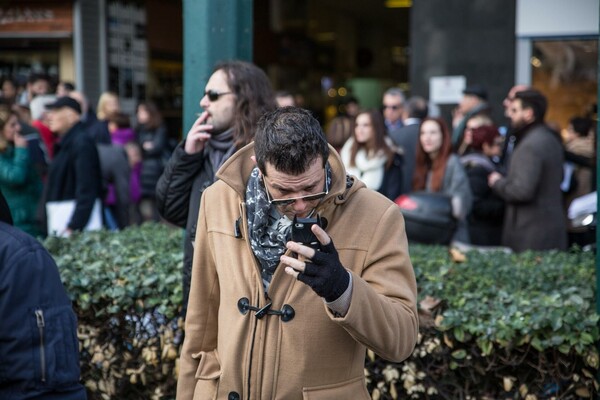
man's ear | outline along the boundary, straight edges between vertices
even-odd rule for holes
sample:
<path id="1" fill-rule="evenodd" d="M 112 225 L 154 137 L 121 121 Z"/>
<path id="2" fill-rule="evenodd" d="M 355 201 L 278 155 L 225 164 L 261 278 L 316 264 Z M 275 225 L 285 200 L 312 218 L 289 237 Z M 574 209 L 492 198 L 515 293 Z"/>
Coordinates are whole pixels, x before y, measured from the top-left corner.
<path id="1" fill-rule="evenodd" d="M 533 108 L 529 107 L 530 108 L 525 108 L 524 110 L 526 113 L 526 118 L 528 122 L 532 122 L 535 120 L 535 116 Z"/>
<path id="2" fill-rule="evenodd" d="M 256 156 L 254 155 L 252 156 L 250 156 L 250 157 L 256 167 L 257 165 Z M 259 169 L 261 168 L 258 168 L 259 172 L 259 176 L 262 176 L 263 175 L 261 170 Z"/>

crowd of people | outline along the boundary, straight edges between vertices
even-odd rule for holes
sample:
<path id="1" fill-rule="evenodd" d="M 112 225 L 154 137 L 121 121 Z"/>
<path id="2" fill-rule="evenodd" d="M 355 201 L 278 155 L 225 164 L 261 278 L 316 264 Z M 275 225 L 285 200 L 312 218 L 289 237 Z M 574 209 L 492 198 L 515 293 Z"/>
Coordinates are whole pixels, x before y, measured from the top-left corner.
<path id="1" fill-rule="evenodd" d="M 371 188 L 398 202 L 398 196 L 419 192 L 443 194 L 448 197 L 456 224 L 453 241 L 461 244 L 481 246 L 503 246 L 514 251 L 559 249 L 564 251 L 570 244 L 567 211 L 572 200 L 595 190 L 595 121 L 588 115 L 575 115 L 563 129 L 544 120 L 548 106 L 546 97 L 532 87 L 517 85 L 510 89 L 502 104 L 506 120 L 494 123 L 486 89 L 479 84 L 466 87 L 461 102 L 454 111 L 450 124 L 438 115 L 429 115 L 430 106 L 424 98 L 416 96 L 406 99 L 402 89 L 392 88 L 384 92 L 380 116 L 367 111 L 354 116 L 347 130 L 349 137 L 341 147 L 340 153 L 347 171 L 361 179 Z M 401 191 L 388 192 L 389 182 L 383 178 L 390 174 L 390 154 L 396 154 L 402 171 Z M 339 123 L 329 124 L 328 134 L 338 137 Z M 385 126 L 377 120 L 382 116 Z"/>
<path id="2" fill-rule="evenodd" d="M 50 77 L 34 73 L 20 91 L 11 79 L 3 80 L 0 101 L 0 186 L 12 211 L 15 226 L 36 237 L 48 234 L 68 235 L 72 231 L 85 229 L 92 213 L 99 209 L 102 227 L 115 230 L 147 221 L 160 221 L 156 203 L 155 186 L 170 155 L 169 136 L 160 112 L 152 102 L 143 101 L 137 105 L 135 116 L 122 112 L 117 94 L 107 91 L 99 97 L 96 108 L 91 107 L 86 96 L 68 82 L 59 82 L 54 89 Z M 53 215 L 56 209 L 48 205 L 64 201 L 74 202 L 72 216 L 67 218 L 64 226 L 47 225 L 52 221 L 65 218 Z"/>
<path id="3" fill-rule="evenodd" d="M 20 92 L 9 80 L 3 81 L 0 111 L 0 191 L 7 199 L 0 207 L 0 233 L 8 239 L 3 246 L 24 244 L 41 255 L 55 281 L 57 268 L 41 247 L 20 231 L 36 236 L 65 235 L 88 228 L 97 213 L 101 226 L 116 230 L 148 220 L 164 220 L 185 229 L 183 274 L 185 331 L 176 398 L 213 397 L 302 398 L 304 392 L 327 398 L 367 398 L 363 367 L 367 347 L 389 360 L 400 361 L 412 354 L 418 332 L 416 281 L 408 253 L 409 235 L 397 199 L 415 192 L 445 196 L 456 228 L 452 233 L 454 241 L 484 246 L 506 246 L 514 251 L 568 248 L 566 209 L 575 197 L 595 190 L 594 121 L 584 116 L 572 117 L 564 135 L 545 121 L 547 98 L 535 89 L 520 85 L 511 88 L 503 104 L 508 127 L 502 135 L 492 119 L 486 89 L 481 85 L 468 86 L 448 125 L 421 96 L 406 97 L 402 90 L 390 87 L 383 95 L 381 108 L 361 109 L 355 97 L 344 100 L 341 114 L 323 128 L 310 112 L 294 105 L 297 100 L 287 92 L 274 92 L 266 73 L 250 62 L 230 61 L 216 65 L 199 102 L 202 112 L 174 151 L 169 151 L 167 130 L 154 103 L 141 101 L 133 117 L 122 112 L 117 93 L 103 93 L 94 112 L 85 95 L 68 82 L 60 82 L 53 93 L 50 80 L 36 74 Z M 61 226 L 53 215 L 58 205 L 71 207 Z M 82 391 L 74 378 L 58 390 Z M 40 330 L 44 326 L 44 309 L 34 312 Z M 65 301 L 62 287 L 56 286 L 57 305 Z M 28 384 L 16 368 L 16 387 Z M 17 330 L 23 328 L 12 313 L 10 320 Z"/>

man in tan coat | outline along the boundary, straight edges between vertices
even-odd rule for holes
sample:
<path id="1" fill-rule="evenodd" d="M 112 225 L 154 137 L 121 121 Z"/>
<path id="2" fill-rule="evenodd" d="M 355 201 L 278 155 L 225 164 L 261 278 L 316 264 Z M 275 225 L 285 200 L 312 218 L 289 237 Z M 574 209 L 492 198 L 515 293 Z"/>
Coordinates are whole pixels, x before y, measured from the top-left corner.
<path id="1" fill-rule="evenodd" d="M 365 383 L 364 360 L 367 347 L 388 360 L 401 361 L 411 354 L 417 339 L 416 281 L 409 257 L 403 219 L 398 207 L 382 195 L 368 189 L 357 179 L 347 176 L 339 156 L 328 146 L 319 124 L 306 110 L 286 106 L 266 114 L 259 123 L 254 142 L 238 151 L 217 171 L 218 180 L 204 192 L 200 210 L 193 263 L 191 288 L 176 399 L 370 399 Z M 314 225 L 311 230 L 318 242 L 315 249 L 290 240 L 295 218 L 310 218 L 319 215 L 322 227 Z"/>

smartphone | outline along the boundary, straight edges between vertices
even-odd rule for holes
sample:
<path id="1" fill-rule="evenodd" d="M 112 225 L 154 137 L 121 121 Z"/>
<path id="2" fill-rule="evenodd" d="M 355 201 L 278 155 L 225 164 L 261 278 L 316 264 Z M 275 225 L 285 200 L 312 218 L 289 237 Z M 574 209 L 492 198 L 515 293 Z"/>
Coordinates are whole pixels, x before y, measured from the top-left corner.
<path id="1" fill-rule="evenodd" d="M 318 216 L 314 218 L 300 218 L 294 217 L 292 228 L 292 232 L 291 236 L 292 241 L 294 241 L 313 248 L 318 250 L 320 244 L 318 240 L 310 228 L 314 225 L 322 226 L 320 216 L 316 215 Z"/>

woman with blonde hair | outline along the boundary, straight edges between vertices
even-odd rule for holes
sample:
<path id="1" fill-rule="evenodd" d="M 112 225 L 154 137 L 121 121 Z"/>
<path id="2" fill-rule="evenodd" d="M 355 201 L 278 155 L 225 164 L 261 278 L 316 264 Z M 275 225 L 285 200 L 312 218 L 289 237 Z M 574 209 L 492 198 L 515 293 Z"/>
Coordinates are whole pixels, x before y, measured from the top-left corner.
<path id="1" fill-rule="evenodd" d="M 109 120 L 112 116 L 120 111 L 120 105 L 118 95 L 113 92 L 103 92 L 99 98 L 96 112 L 97 120 L 89 129 L 89 133 L 96 143 L 111 144 L 112 141 L 108 125 L 109 124 Z"/>

